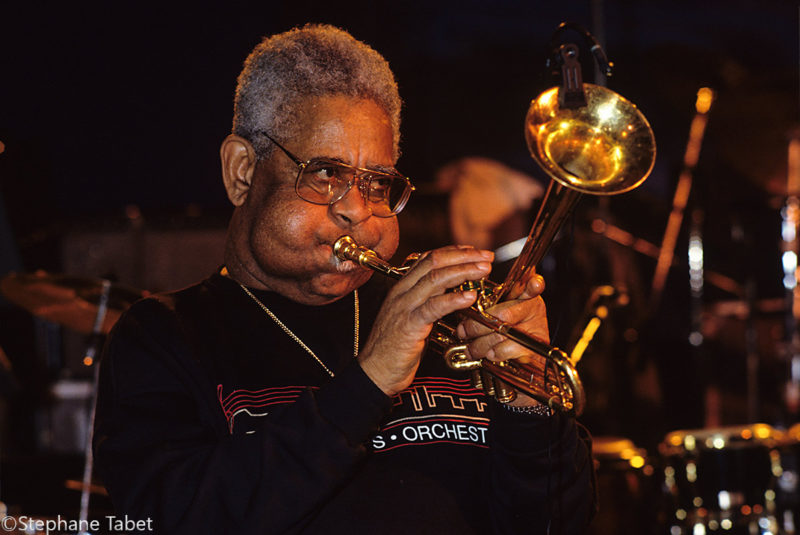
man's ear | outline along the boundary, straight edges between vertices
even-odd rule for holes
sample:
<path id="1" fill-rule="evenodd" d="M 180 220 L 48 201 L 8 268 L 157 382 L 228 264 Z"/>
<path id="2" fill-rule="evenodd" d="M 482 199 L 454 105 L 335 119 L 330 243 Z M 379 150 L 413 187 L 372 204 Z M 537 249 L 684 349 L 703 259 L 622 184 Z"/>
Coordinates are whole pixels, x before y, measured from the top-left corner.
<path id="1" fill-rule="evenodd" d="M 225 139 L 220 148 L 223 181 L 229 199 L 234 206 L 240 206 L 245 202 L 252 183 L 257 161 L 254 148 L 248 140 L 230 133 Z"/>

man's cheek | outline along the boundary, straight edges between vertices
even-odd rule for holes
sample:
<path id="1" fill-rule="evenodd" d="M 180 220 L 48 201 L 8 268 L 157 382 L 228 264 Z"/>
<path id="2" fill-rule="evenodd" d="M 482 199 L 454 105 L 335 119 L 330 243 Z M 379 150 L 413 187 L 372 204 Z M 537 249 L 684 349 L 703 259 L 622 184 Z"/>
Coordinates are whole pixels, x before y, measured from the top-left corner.
<path id="1" fill-rule="evenodd" d="M 302 215 L 296 211 L 290 210 L 286 210 L 280 211 L 276 210 L 268 214 L 263 221 L 262 230 L 266 239 L 294 248 L 299 248 L 306 244 L 301 243 L 305 235 L 305 231 L 308 224 Z"/>
<path id="2" fill-rule="evenodd" d="M 399 230 L 396 218 L 393 218 L 387 222 L 381 230 L 380 250 L 378 251 L 383 259 L 390 259 L 395 253 L 399 244 Z"/>

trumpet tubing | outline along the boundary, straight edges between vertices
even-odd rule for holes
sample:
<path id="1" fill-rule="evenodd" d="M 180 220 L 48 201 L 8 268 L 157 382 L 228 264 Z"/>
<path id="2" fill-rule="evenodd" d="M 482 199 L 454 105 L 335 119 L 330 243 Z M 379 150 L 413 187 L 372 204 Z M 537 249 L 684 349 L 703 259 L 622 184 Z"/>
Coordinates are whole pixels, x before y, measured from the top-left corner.
<path id="1" fill-rule="evenodd" d="M 477 303 L 456 313 L 457 318 L 445 318 L 437 322 L 429 339 L 442 352 L 446 362 L 452 369 L 479 372 L 472 374 L 487 392 L 502 402 L 512 401 L 515 396 L 514 389 L 524 393 L 553 409 L 573 415 L 580 415 L 585 403 L 584 391 L 576 370 L 564 352 L 537 339 L 487 313 L 480 303 L 491 301 L 491 294 L 497 286 L 487 281 L 474 281 L 465 284 L 479 292 Z M 461 318 L 469 318 L 533 351 L 534 356 L 501 362 L 495 362 L 485 359 L 473 360 L 466 357 L 464 341 L 459 339 L 455 333 L 455 327 Z M 405 274 L 407 267 L 394 267 L 380 258 L 374 251 L 359 245 L 349 236 L 343 236 L 336 241 L 333 248 L 335 255 L 342 260 L 349 260 L 395 279 L 401 279 Z"/>

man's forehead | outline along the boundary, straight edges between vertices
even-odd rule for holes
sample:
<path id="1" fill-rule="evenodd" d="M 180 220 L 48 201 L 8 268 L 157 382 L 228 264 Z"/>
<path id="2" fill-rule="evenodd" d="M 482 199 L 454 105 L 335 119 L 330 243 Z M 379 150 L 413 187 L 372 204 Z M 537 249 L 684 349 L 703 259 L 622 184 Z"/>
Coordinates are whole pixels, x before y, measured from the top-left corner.
<path id="1" fill-rule="evenodd" d="M 315 97 L 308 100 L 305 107 L 298 113 L 294 137 L 291 141 L 298 149 L 306 151 L 300 158 L 329 158 L 353 165 L 364 165 L 368 162 L 373 166 L 385 167 L 393 165 L 393 134 L 388 114 L 372 100 L 341 96 Z"/>
<path id="2" fill-rule="evenodd" d="M 364 98 L 353 97 L 342 95 L 308 97 L 299 100 L 295 106 L 297 123 L 310 127 L 317 125 L 321 127 L 343 129 L 354 125 L 371 126 L 379 126 L 391 129 L 390 119 L 386 111 L 373 100 Z"/>

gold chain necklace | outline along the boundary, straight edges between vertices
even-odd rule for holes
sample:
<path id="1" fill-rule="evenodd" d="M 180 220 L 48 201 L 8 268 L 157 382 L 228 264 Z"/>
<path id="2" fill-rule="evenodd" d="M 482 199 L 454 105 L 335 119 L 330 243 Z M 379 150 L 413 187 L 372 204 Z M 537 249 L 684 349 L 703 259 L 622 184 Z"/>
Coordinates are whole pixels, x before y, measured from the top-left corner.
<path id="1" fill-rule="evenodd" d="M 309 347 L 295 334 L 261 301 L 246 287 L 238 281 L 235 281 L 242 289 L 285 333 L 302 347 L 307 353 L 311 355 L 330 377 L 336 376 Z M 359 350 L 359 326 L 360 322 L 359 315 L 359 302 L 358 291 L 354 289 L 354 337 L 353 354 L 355 358 L 358 354 Z M 220 272 L 224 276 L 229 276 L 226 267 Z"/>

